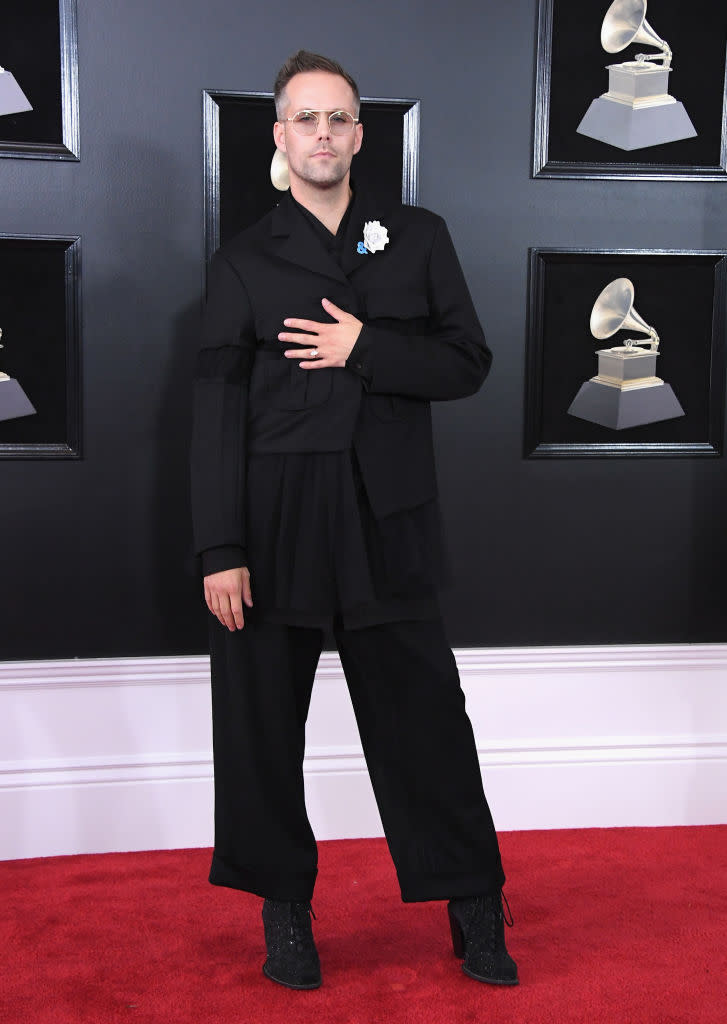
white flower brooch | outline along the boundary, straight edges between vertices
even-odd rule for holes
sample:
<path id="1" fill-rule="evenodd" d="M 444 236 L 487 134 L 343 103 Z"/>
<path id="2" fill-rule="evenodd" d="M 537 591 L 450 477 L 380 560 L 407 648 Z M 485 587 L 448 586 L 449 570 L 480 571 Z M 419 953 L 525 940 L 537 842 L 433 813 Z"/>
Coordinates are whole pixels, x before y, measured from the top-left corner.
<path id="1" fill-rule="evenodd" d="M 373 253 L 383 250 L 386 245 L 389 241 L 388 230 L 377 220 L 365 222 L 363 230 L 363 242 L 357 243 L 357 253 L 362 254 Z"/>

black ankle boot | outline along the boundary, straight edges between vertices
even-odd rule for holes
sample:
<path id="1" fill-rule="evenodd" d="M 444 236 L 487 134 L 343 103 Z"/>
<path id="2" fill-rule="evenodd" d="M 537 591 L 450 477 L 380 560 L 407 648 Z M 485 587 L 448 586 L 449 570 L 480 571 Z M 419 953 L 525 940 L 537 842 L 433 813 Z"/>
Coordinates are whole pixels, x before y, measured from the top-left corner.
<path id="1" fill-rule="evenodd" d="M 313 912 L 310 903 L 306 901 L 282 901 L 267 899 L 263 903 L 262 914 L 268 956 L 262 968 L 264 974 L 272 980 L 294 989 L 312 989 L 321 986 L 320 962 L 313 938 L 310 916 Z"/>
<path id="2" fill-rule="evenodd" d="M 507 952 L 504 936 L 504 924 L 512 925 L 512 918 L 508 921 L 505 917 L 502 904 L 502 892 L 463 899 L 449 900 L 448 911 L 455 956 L 464 958 L 463 971 L 471 977 L 489 984 L 518 985 L 517 965 Z"/>

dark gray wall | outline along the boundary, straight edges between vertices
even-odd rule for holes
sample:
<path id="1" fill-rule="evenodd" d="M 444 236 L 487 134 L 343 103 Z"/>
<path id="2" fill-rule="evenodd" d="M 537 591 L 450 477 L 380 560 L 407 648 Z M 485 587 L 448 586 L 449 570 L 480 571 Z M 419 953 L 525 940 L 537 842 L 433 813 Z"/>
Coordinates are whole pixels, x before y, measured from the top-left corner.
<path id="1" fill-rule="evenodd" d="M 193 582 L 183 568 L 189 542 L 186 479 L 189 375 L 203 271 L 201 89 L 268 90 L 280 62 L 300 45 L 339 57 L 367 95 L 421 97 L 420 202 L 446 216 L 495 355 L 493 372 L 479 396 L 435 409 L 442 499 L 456 579 L 444 598 L 451 640 L 456 645 L 570 644 L 608 642 L 719 641 L 725 639 L 725 471 L 722 459 L 674 459 L 523 461 L 522 452 L 527 266 L 528 246 L 718 248 L 727 242 L 727 197 L 721 183 L 530 180 L 536 0 L 491 4 L 452 0 L 447 4 L 370 0 L 364 5 L 278 3 L 275 7 L 222 0 L 124 0 L 79 0 L 81 163 L 0 159 L 0 232 L 81 234 L 85 456 L 78 462 L 0 461 L 0 659 L 185 653 L 205 649 L 204 619 Z M 633 559 L 599 539 L 629 522 L 646 525 Z"/>

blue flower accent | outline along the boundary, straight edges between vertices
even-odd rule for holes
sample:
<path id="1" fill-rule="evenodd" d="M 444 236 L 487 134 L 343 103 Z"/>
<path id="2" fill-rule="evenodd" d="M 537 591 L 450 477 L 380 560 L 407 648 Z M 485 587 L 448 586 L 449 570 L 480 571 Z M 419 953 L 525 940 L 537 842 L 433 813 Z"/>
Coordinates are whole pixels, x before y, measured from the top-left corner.
<path id="1" fill-rule="evenodd" d="M 357 247 L 357 254 L 368 254 L 368 250 L 363 242 L 358 242 Z"/>

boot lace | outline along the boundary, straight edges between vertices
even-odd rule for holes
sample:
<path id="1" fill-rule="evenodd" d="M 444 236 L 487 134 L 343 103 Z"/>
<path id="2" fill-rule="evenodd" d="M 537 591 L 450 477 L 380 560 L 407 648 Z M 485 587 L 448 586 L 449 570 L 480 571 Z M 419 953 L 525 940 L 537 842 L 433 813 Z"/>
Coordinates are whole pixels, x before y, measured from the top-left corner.
<path id="1" fill-rule="evenodd" d="M 515 922 L 505 894 L 501 891 L 496 894 L 485 894 L 478 896 L 472 910 L 471 925 L 478 921 L 485 925 L 486 933 L 486 943 L 493 952 L 499 949 L 503 944 L 499 927 L 501 922 L 511 928 Z"/>
<path id="2" fill-rule="evenodd" d="M 504 903 L 504 906 L 501 905 L 501 913 L 505 924 L 509 927 L 513 927 L 514 919 L 506 897 L 503 891 L 501 889 L 501 898 Z M 505 912 L 505 907 L 507 911 L 507 915 Z"/>
<path id="3" fill-rule="evenodd" d="M 311 928 L 310 923 L 310 916 L 316 919 L 314 912 L 310 903 L 293 902 L 290 925 L 291 927 L 291 940 L 299 953 L 303 953 L 306 943 L 309 941 Z"/>

